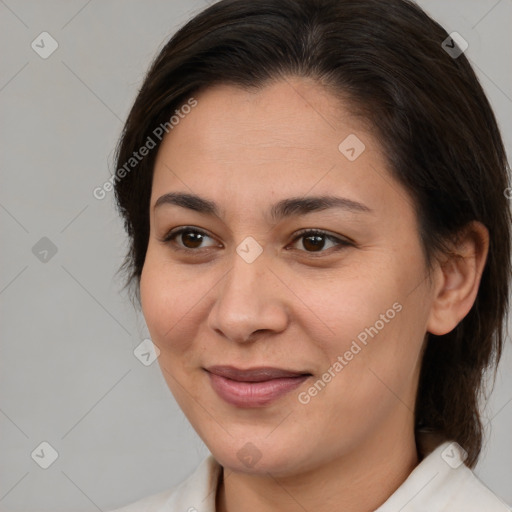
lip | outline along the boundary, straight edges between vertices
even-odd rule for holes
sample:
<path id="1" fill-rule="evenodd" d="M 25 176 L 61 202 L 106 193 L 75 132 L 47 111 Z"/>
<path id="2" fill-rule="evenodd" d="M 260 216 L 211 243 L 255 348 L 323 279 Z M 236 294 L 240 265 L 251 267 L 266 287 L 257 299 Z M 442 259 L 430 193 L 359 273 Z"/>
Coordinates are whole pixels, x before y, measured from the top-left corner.
<path id="1" fill-rule="evenodd" d="M 206 369 L 213 389 L 225 402 L 238 407 L 262 407 L 267 405 L 295 389 L 311 376 L 311 373 L 293 371 L 270 367 L 259 367 L 244 370 L 230 366 L 213 366 Z"/>

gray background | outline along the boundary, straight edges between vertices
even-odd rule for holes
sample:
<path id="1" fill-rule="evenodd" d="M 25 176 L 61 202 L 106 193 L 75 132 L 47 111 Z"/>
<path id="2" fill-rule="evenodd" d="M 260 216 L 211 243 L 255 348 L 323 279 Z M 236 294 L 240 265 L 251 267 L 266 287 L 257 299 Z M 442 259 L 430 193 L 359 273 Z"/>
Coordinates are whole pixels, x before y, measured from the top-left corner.
<path id="1" fill-rule="evenodd" d="M 15 1 L 0 0 L 0 44 L 3 52 L 0 79 L 1 158 L 0 219 L 2 234 L 2 262 L 0 269 L 1 352 L 0 357 L 0 511 L 104 511 L 171 487 L 188 475 L 208 452 L 176 405 L 156 363 L 147 367 L 134 357 L 133 350 L 148 335 L 142 316 L 134 311 L 126 295 L 119 293 L 121 282 L 113 277 L 125 252 L 125 234 L 113 206 L 112 192 L 101 202 L 91 195 L 113 172 L 113 150 L 125 118 L 151 59 L 176 29 L 207 4 L 202 0 Z M 512 75 L 511 0 L 425 0 L 418 2 L 450 32 L 456 30 L 470 43 L 467 52 L 496 111 L 510 155 L 512 128 Z M 495 389 L 484 413 L 490 422 L 487 445 L 476 472 L 485 483 L 506 501 L 512 504 L 512 352 L 509 338 Z M 56 449 L 60 457 L 46 470 L 38 466 L 30 454 L 45 440 Z M 48 31 L 60 46 L 48 59 L 42 59 L 30 46 L 42 31 Z M 44 263 L 31 250 L 43 236 L 49 238 L 58 251 Z"/>

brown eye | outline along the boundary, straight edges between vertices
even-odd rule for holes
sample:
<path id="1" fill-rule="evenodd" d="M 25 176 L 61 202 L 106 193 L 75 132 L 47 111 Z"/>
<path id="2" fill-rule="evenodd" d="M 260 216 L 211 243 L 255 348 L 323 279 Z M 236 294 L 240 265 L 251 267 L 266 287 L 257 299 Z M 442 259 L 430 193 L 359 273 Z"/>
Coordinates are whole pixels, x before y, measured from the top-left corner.
<path id="1" fill-rule="evenodd" d="M 302 252 L 313 253 L 317 253 L 328 252 L 325 250 L 326 243 L 331 243 L 332 245 L 327 247 L 327 249 L 334 248 L 340 249 L 344 247 L 354 245 L 348 241 L 341 239 L 322 231 L 316 230 L 306 230 L 299 233 L 299 235 L 294 239 L 294 243 L 302 239 L 302 246 L 305 250 Z"/>
<path id="2" fill-rule="evenodd" d="M 170 232 L 163 240 L 164 243 L 172 242 L 176 244 L 178 249 L 188 250 L 193 251 L 198 249 L 202 249 L 201 244 L 207 239 L 213 239 L 203 231 L 195 228 L 188 227 L 184 227 Z M 177 243 L 175 239 L 181 240 L 181 243 Z M 214 243 L 209 246 L 219 245 Z"/>
<path id="3" fill-rule="evenodd" d="M 181 240 L 184 246 L 188 248 L 195 249 L 199 247 L 203 240 L 204 237 L 205 236 L 197 232 L 191 231 L 185 231 L 181 233 Z"/>
<path id="4" fill-rule="evenodd" d="M 319 235 L 310 235 L 303 238 L 303 247 L 309 251 L 315 251 L 323 249 L 325 242 L 325 236 Z"/>

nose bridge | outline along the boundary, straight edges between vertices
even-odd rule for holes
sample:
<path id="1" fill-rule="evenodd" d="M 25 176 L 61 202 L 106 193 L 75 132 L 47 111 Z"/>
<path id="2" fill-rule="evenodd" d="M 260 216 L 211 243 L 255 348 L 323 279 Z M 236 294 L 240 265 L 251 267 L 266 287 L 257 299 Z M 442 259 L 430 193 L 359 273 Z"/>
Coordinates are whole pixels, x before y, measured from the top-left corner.
<path id="1" fill-rule="evenodd" d="M 209 326 L 220 334 L 235 341 L 243 342 L 249 338 L 253 332 L 260 330 L 281 330 L 286 326 L 287 316 L 285 310 L 277 294 L 276 287 L 268 281 L 276 278 L 267 269 L 267 259 L 262 252 L 254 258 L 254 249 L 249 241 L 240 243 L 233 255 L 231 268 L 226 274 L 218 290 L 214 305 L 209 316 Z M 252 256 L 247 258 L 247 254 Z"/>

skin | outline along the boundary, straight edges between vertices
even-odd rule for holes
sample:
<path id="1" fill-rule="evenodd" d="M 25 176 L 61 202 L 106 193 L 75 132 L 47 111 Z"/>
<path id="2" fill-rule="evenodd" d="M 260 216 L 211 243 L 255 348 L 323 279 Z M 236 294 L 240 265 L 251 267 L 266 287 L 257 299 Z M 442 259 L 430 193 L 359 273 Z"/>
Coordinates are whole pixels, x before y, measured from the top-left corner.
<path id="1" fill-rule="evenodd" d="M 213 86 L 196 96 L 198 104 L 165 138 L 157 154 L 150 207 L 150 241 L 140 283 L 142 309 L 153 341 L 160 350 L 159 363 L 166 381 L 187 418 L 225 471 L 216 497 L 217 511 L 367 511 L 376 509 L 399 487 L 419 461 L 414 438 L 414 405 L 425 333 L 443 334 L 453 329 L 473 305 L 487 252 L 487 230 L 474 222 L 453 251 L 463 258 L 440 259 L 428 276 L 411 198 L 390 173 L 376 137 L 331 94 L 310 79 L 290 77 L 266 85 L 257 92 L 226 85 Z M 313 375 L 297 389 L 262 408 L 242 408 L 225 403 L 212 388 L 205 367 L 222 364 L 245 368 L 268 366 L 309 372 Z M 268 213 L 272 204 L 284 198 L 335 194 L 365 204 L 371 212 L 328 209 L 271 221 Z M 403 307 L 308 404 L 299 403 L 298 394 L 308 390 L 366 328 L 372 326 L 397 302 Z M 209 215 L 175 205 L 154 206 L 158 198 L 170 192 L 193 193 L 218 204 L 219 216 Z M 316 249 L 294 233 L 304 228 L 317 228 L 353 244 L 340 246 L 324 237 L 324 246 Z M 355 161 L 349 161 L 338 149 L 339 143 L 354 133 L 367 147 Z M 264 251 L 251 263 L 247 263 L 235 250 L 248 235 L 254 238 Z M 182 236 L 163 243 L 166 233 L 181 226 L 192 226 L 208 233 L 199 243 Z M 236 455 L 248 442 L 261 458 L 250 467 Z"/>

